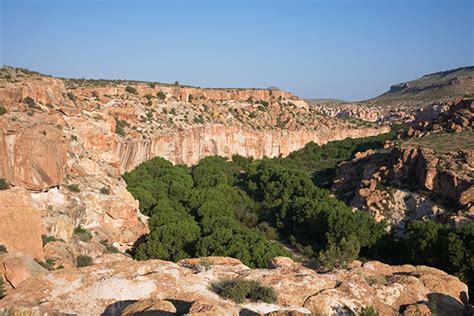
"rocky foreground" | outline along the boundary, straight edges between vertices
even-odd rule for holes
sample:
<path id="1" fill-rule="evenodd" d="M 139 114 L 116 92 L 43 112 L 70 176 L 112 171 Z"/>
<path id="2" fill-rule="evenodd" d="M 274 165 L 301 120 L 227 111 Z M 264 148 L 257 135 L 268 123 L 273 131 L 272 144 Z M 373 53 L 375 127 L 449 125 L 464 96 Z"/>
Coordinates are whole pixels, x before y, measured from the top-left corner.
<path id="1" fill-rule="evenodd" d="M 467 286 L 454 277 L 439 270 L 423 266 L 390 266 L 374 261 L 363 263 L 354 261 L 348 269 L 320 274 L 295 262 L 288 258 L 280 257 L 273 259 L 269 269 L 251 269 L 235 259 L 220 257 L 206 257 L 207 265 L 202 265 L 204 259 L 188 259 L 175 263 L 158 260 L 152 260 L 143 262 L 120 258 L 115 255 L 108 255 L 106 262 L 79 269 L 64 269 L 49 273 L 41 273 L 26 280 L 0 302 L 0 311 L 9 315 L 39 315 L 45 312 L 86 315 L 131 315 L 137 313 L 153 314 L 161 312 L 195 315 L 353 315 L 359 313 L 363 307 L 373 306 L 381 315 L 429 315 L 436 310 L 437 315 L 466 315 Z M 279 297 L 275 304 L 252 302 L 237 304 L 221 298 L 211 290 L 211 283 L 224 278 L 256 280 L 275 289 Z"/>

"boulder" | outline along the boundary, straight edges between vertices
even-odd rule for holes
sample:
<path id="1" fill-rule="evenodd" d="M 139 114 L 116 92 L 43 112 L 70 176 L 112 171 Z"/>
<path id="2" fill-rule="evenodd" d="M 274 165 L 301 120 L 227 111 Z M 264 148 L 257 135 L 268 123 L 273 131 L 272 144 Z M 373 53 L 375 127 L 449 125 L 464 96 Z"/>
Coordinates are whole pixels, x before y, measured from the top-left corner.
<path id="1" fill-rule="evenodd" d="M 20 253 L 9 253 L 0 255 L 0 276 L 4 275 L 3 276 L 6 281 L 14 288 L 18 287 L 21 283 L 30 277 L 37 275 L 44 274 L 48 271 L 37 263 L 32 257 L 23 255 Z"/>

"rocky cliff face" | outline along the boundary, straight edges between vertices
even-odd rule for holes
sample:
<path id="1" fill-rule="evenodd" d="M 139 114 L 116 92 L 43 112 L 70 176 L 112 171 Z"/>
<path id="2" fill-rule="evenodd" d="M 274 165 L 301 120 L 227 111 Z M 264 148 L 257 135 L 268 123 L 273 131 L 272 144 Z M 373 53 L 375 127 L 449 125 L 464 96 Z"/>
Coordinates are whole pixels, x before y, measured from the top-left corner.
<path id="1" fill-rule="evenodd" d="M 163 157 L 175 163 L 191 165 L 196 163 L 203 157 L 211 155 L 230 157 L 235 154 L 247 157 L 251 156 L 255 158 L 286 156 L 290 153 L 302 148 L 311 141 L 321 144 L 334 140 L 341 140 L 349 137 L 351 138 L 371 136 L 381 132 L 385 132 L 389 130 L 383 127 L 379 129 L 370 128 L 360 129 L 338 129 L 332 130 L 325 126 L 321 126 L 320 130 L 312 131 L 301 130 L 295 131 L 278 131 L 272 130 L 266 131 L 252 130 L 241 127 L 229 127 L 221 125 L 210 125 L 177 131 L 173 133 L 161 135 L 148 140 L 122 140 L 118 142 L 117 148 L 120 159 L 120 172 L 129 171 L 144 161 L 157 156 Z"/>
<path id="2" fill-rule="evenodd" d="M 131 315 L 135 313 L 162 313 L 196 315 L 239 315 L 247 313 L 254 315 L 353 315 L 361 311 L 363 307 L 372 306 L 382 315 L 417 315 L 417 311 L 425 315 L 431 315 L 430 307 L 436 305 L 437 315 L 463 315 L 467 312 L 466 301 L 467 286 L 454 277 L 439 270 L 423 266 L 390 266 L 374 261 L 363 263 L 353 262 L 349 269 L 320 274 L 297 263 L 288 258 L 274 258 L 269 269 L 251 270 L 236 259 L 217 257 L 209 257 L 210 266 L 206 269 L 200 266 L 200 259 L 189 259 L 174 263 L 157 260 L 142 262 L 127 260 L 99 263 L 94 266 L 80 269 L 63 269 L 47 274 L 36 274 L 20 284 L 15 291 L 0 302 L 0 310 L 15 315 L 19 314 L 40 315 L 44 312 L 89 315 Z M 258 280 L 264 285 L 273 287 L 279 295 L 276 304 L 254 303 L 235 304 L 231 301 L 222 299 L 212 291 L 211 283 L 223 279 L 235 279 Z"/>
<path id="3" fill-rule="evenodd" d="M 390 153 L 377 153 L 372 151 L 358 154 L 353 161 L 344 163 L 339 166 L 338 173 L 333 189 L 355 207 L 366 209 L 378 220 L 386 220 L 392 225 L 399 226 L 408 220 L 426 218 L 445 223 L 461 224 L 474 218 L 474 146 L 473 142 L 474 104 L 472 99 L 464 99 L 453 103 L 450 108 L 433 120 L 421 121 L 398 133 L 399 140 L 393 143 L 386 143 L 387 147 L 393 147 Z"/>

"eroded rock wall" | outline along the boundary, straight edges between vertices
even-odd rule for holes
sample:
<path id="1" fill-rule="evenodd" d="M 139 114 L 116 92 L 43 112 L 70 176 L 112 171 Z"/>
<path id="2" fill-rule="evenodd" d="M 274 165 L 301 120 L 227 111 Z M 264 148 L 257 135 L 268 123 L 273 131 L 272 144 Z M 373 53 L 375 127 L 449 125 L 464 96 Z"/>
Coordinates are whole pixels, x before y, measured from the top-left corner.
<path id="1" fill-rule="evenodd" d="M 375 128 L 331 130 L 323 125 L 319 131 L 259 131 L 238 127 L 228 127 L 220 125 L 211 125 L 201 127 L 179 130 L 173 133 L 161 135 L 148 140 L 123 140 L 118 142 L 118 155 L 120 159 L 120 172 L 130 171 L 142 162 L 157 156 L 162 157 L 175 163 L 191 165 L 196 163 L 205 156 L 218 155 L 230 158 L 234 154 L 256 158 L 286 156 L 292 152 L 303 148 L 307 143 L 312 141 L 319 144 L 324 144 L 329 141 L 340 140 L 347 138 L 367 137 L 390 131 L 387 127 Z"/>

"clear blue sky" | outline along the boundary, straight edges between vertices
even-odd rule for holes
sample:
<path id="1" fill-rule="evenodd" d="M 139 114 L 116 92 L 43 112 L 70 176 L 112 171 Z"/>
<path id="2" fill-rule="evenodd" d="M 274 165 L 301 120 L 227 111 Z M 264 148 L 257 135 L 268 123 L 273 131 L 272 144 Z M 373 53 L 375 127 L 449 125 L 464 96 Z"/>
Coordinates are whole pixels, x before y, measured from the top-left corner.
<path id="1" fill-rule="evenodd" d="M 178 80 L 184 84 L 221 87 L 261 87 L 276 86 L 304 97 L 329 97 L 357 100 L 369 98 L 384 92 L 392 84 L 414 78 L 427 73 L 474 64 L 474 0 L 437 0 L 307 1 L 301 0 L 179 1 L 43 0 L 1 0 L 1 47 L 0 64 L 22 67 L 57 76 L 85 78 L 135 79 L 168 82 Z"/>

